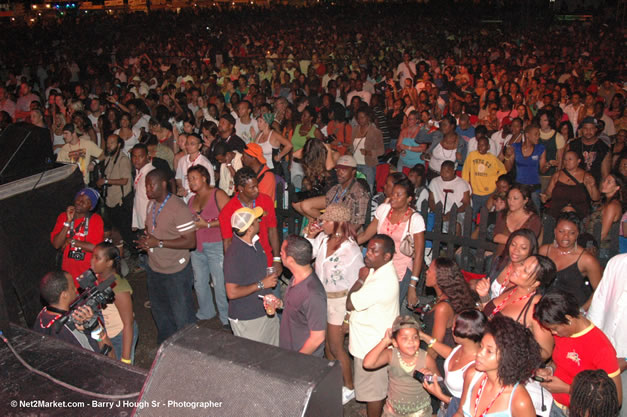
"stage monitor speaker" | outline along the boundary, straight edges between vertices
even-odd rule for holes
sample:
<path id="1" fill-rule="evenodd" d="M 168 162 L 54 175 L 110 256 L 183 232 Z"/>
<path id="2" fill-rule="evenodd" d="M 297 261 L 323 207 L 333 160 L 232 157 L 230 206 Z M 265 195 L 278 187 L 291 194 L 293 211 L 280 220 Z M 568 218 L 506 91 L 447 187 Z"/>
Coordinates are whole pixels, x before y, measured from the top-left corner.
<path id="1" fill-rule="evenodd" d="M 0 133 L 0 184 L 2 184 L 20 179 L 43 171 L 51 167 L 54 161 L 50 132 L 48 129 L 38 127 L 28 123 L 21 122 L 10 125 Z"/>
<path id="2" fill-rule="evenodd" d="M 342 416 L 343 410 L 341 401 L 342 379 L 339 363 L 298 353 L 237 337 L 222 331 L 191 325 L 172 336 L 160 347 L 138 401 L 134 416 L 202 416 L 251 417 L 255 416 L 290 417 L 304 416 L 317 417 L 327 417 Z"/>

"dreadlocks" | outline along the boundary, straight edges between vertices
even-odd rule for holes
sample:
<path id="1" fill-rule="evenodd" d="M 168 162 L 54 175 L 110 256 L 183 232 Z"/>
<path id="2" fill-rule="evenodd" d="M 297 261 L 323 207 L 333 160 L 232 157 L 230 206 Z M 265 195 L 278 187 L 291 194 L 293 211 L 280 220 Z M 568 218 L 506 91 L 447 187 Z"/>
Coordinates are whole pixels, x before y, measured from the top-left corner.
<path id="1" fill-rule="evenodd" d="M 618 416 L 619 410 L 619 404 L 615 385 L 611 378 L 602 370 L 585 370 L 576 375 L 571 387 L 570 404 L 570 417 L 614 417 Z"/>

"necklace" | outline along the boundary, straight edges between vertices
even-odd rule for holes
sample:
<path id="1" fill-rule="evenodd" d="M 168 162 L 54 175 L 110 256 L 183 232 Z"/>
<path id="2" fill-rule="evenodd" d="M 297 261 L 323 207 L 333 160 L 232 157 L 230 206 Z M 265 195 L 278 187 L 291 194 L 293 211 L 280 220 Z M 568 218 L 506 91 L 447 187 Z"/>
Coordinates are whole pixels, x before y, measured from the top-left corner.
<path id="1" fill-rule="evenodd" d="M 487 381 L 487 375 L 484 375 L 480 386 L 475 399 L 475 417 L 477 417 L 478 408 L 481 398 L 484 389 Z M 479 416 L 480 417 L 485 416 L 498 397 L 503 393 L 505 387 L 503 386 L 492 400 Z"/>
<path id="2" fill-rule="evenodd" d="M 418 353 L 418 352 L 415 353 L 413 359 L 412 363 L 405 362 L 403 359 L 401 354 L 399 350 L 396 350 L 396 352 L 399 362 L 401 366 L 405 372 L 410 372 L 415 366 L 416 360 Z"/>
<path id="3" fill-rule="evenodd" d="M 560 250 L 559 247 L 556 241 L 555 246 L 556 250 L 557 249 L 560 256 L 566 256 L 572 254 L 576 249 L 576 247 L 574 246 L 565 251 Z"/>
<path id="4" fill-rule="evenodd" d="M 392 215 L 393 209 L 390 209 L 390 210 L 387 216 L 386 233 L 386 234 L 391 236 L 396 230 L 400 225 L 404 223 L 403 221 L 410 211 L 411 209 L 408 207 L 406 211 L 403 215 L 400 222 L 396 223 L 397 224 L 392 223 Z"/>

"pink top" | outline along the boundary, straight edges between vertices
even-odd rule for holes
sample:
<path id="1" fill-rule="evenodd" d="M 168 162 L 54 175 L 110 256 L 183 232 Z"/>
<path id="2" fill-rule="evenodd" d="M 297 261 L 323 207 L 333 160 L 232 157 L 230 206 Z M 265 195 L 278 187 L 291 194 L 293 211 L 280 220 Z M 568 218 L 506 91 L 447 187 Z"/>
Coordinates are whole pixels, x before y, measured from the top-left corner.
<path id="1" fill-rule="evenodd" d="M 409 233 L 414 235 L 425 231 L 424 221 L 421 215 L 416 212 L 412 212 L 411 217 L 411 226 L 409 223 L 409 219 L 397 224 L 391 224 L 388 217 L 391 207 L 389 203 L 383 203 L 376 209 L 375 216 L 378 221 L 377 232 L 389 235 L 394 241 L 396 250 L 392 260 L 393 264 L 398 276 L 399 281 L 402 281 L 407 269 L 412 269 L 413 265 L 413 258 L 403 255 L 399 250 L 402 239 Z M 408 230 L 410 226 L 412 230 Z"/>
<path id="2" fill-rule="evenodd" d="M 206 205 L 200 213 L 196 212 L 192 209 L 192 205 L 197 195 L 193 195 L 188 202 L 188 207 L 192 213 L 201 217 L 207 222 L 218 219 L 219 211 L 217 204 L 217 200 L 216 196 L 217 188 L 215 188 Z M 216 226 L 216 227 L 200 229 L 196 231 L 196 235 L 197 251 L 202 251 L 204 242 L 213 243 L 221 242 L 222 238 L 220 228 Z"/>

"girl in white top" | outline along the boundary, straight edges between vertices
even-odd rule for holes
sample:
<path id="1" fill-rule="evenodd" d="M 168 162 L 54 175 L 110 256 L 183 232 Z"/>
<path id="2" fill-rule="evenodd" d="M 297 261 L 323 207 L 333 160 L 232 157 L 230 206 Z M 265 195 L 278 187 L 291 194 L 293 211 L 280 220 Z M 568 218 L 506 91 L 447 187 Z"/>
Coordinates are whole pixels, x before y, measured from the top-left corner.
<path id="1" fill-rule="evenodd" d="M 123 151 L 130 156 L 130 151 L 138 142 L 141 135 L 141 131 L 131 126 L 131 119 L 129 113 L 124 113 L 120 118 L 120 128 L 115 130 L 113 133 L 121 137 L 124 141 L 124 147 Z"/>
<path id="2" fill-rule="evenodd" d="M 310 224 L 306 236 L 313 248 L 314 266 L 316 274 L 324 286 L 327 296 L 327 318 L 326 355 L 329 360 L 337 359 L 341 365 L 344 385 L 342 394 L 346 397 L 351 395 L 354 388 L 351 370 L 350 358 L 344 348 L 344 333 L 341 325 L 349 320 L 346 310 L 346 299 L 349 290 L 358 279 L 360 269 L 365 266 L 361 251 L 352 235 L 350 226 L 351 214 L 350 210 L 347 206 L 340 204 L 330 204 L 317 222 Z"/>
<path id="3" fill-rule="evenodd" d="M 260 131 L 254 141 L 261 146 L 266 163 L 270 169 L 274 169 L 274 162 L 278 163 L 280 161 L 291 151 L 293 146 L 291 142 L 286 139 L 280 134 L 272 129 L 271 127 L 274 120 L 274 114 L 270 113 L 266 113 L 257 118 L 257 124 Z M 274 155 L 276 149 L 281 150 L 278 154 Z"/>
<path id="4" fill-rule="evenodd" d="M 437 398 L 448 405 L 446 409 L 446 417 L 452 416 L 458 410 L 463 388 L 465 371 L 474 364 L 476 355 L 480 348 L 480 343 L 484 333 L 487 319 L 481 311 L 472 309 L 460 312 L 455 319 L 453 326 L 453 337 L 457 345 L 454 349 L 424 333 L 420 331 L 420 339 L 432 347 L 435 352 L 446 359 L 444 365 L 445 374 L 444 383 L 452 396 L 444 395 L 439 384 L 424 382 L 423 385 L 425 389 Z M 434 374 L 438 371 L 427 369 L 422 369 L 423 374 Z"/>
<path id="5" fill-rule="evenodd" d="M 369 225 L 365 231 L 358 235 L 357 240 L 359 244 L 365 243 L 377 233 L 389 235 L 394 241 L 396 251 L 392 260 L 400 282 L 400 287 L 399 291 L 401 310 L 405 304 L 405 298 L 411 307 L 417 303 L 416 284 L 422 268 L 424 253 L 424 238 L 425 224 L 422 216 L 413 209 L 414 204 L 414 185 L 406 178 L 402 178 L 393 188 L 388 203 L 383 203 L 377 208 L 374 219 Z M 413 256 L 408 256 L 400 252 L 401 242 L 409 233 L 413 237 L 414 247 Z M 408 291 L 411 286 L 412 291 Z"/>

